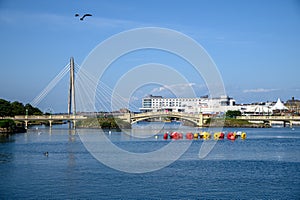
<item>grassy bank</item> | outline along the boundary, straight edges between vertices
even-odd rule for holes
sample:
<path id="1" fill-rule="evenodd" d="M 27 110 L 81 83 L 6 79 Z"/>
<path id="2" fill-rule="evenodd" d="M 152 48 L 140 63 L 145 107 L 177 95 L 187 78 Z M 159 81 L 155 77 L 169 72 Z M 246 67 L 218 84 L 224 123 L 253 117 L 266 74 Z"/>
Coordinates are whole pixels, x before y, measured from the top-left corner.
<path id="1" fill-rule="evenodd" d="M 252 123 L 246 120 L 233 118 L 217 119 L 213 119 L 209 118 L 205 123 L 204 126 L 212 126 L 219 127 L 217 126 L 230 127 L 237 127 L 254 128 L 269 128 L 270 126 L 265 124 L 259 123 Z"/>
<path id="2" fill-rule="evenodd" d="M 90 118 L 83 120 L 78 121 L 76 126 L 80 128 L 94 128 L 111 129 L 118 129 L 118 130 L 122 129 L 126 129 L 131 128 L 131 124 L 120 119 L 112 117 L 101 117 L 97 118 Z"/>
<path id="3" fill-rule="evenodd" d="M 22 133 L 26 132 L 26 129 L 22 126 L 17 126 L 15 122 L 13 120 L 9 119 L 3 119 L 5 120 L 0 120 L 0 134 L 4 134 L 9 133 L 9 134 L 14 133 Z"/>

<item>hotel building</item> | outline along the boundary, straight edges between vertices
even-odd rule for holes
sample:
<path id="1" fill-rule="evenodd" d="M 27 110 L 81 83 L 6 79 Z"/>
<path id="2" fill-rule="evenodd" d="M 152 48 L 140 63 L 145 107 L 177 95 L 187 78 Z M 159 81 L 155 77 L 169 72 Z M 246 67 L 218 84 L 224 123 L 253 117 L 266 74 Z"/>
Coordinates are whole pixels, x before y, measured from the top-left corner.
<path id="1" fill-rule="evenodd" d="M 209 113 L 207 114 L 216 113 L 223 113 L 229 110 L 237 110 L 240 108 L 235 106 L 235 100 L 227 96 L 223 96 L 216 98 L 210 98 L 207 96 L 192 98 L 165 98 L 161 96 L 156 96 L 150 95 L 143 98 L 142 101 L 142 108 L 140 108 L 140 112 L 156 112 L 167 111 L 174 112 L 197 113 Z"/>

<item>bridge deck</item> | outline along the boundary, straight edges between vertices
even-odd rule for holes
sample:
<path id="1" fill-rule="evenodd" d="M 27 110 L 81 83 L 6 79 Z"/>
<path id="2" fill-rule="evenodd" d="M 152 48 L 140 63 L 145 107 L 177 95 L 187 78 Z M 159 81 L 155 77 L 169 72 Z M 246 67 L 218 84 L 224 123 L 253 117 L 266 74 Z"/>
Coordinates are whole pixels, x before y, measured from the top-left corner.
<path id="1" fill-rule="evenodd" d="M 300 121 L 300 116 L 238 116 L 237 119 L 243 119 L 251 121 Z"/>
<path id="2" fill-rule="evenodd" d="M 73 120 L 86 119 L 87 117 L 80 115 L 17 115 L 19 116 L 11 117 L 2 117 L 2 119 L 11 119 L 17 121 L 24 121 L 26 120 L 31 121 L 29 120 L 35 121 L 52 120 Z"/>

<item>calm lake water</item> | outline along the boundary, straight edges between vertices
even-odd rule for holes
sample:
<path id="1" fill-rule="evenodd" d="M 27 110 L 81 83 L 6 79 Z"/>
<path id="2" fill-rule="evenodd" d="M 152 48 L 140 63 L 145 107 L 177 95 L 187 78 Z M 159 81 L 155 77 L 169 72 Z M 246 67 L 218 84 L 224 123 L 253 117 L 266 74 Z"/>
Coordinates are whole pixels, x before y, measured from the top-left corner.
<path id="1" fill-rule="evenodd" d="M 75 130 L 69 130 L 63 126 L 54 126 L 51 130 L 47 127 L 40 126 L 29 129 L 27 133 L 14 135 L 8 138 L 1 138 L 0 149 L 0 199 L 300 199 L 300 128 L 240 129 L 224 129 L 224 131 L 244 131 L 248 134 L 246 140 L 239 139 L 232 141 L 225 139 L 217 142 L 216 146 L 205 159 L 199 159 L 198 154 L 204 140 L 194 140 L 187 151 L 181 158 L 170 165 L 160 170 L 152 172 L 139 174 L 133 174 L 117 171 L 104 165 L 93 157 L 87 150 Z M 142 139 L 129 136 L 124 133 L 111 131 L 113 133 L 107 135 L 114 143 L 122 148 L 137 151 L 147 151 L 167 145 L 168 141 L 164 141 L 161 134 L 157 140 L 154 136 Z M 49 152 L 49 156 L 45 156 L 44 152 Z M 87 129 L 86 132 L 92 131 Z"/>

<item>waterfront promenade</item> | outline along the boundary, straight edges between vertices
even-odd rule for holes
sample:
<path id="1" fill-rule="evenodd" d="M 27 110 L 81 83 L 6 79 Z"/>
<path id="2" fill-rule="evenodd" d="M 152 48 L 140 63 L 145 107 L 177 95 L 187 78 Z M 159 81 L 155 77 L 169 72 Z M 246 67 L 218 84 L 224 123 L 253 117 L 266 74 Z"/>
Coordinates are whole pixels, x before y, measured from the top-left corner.
<path id="1" fill-rule="evenodd" d="M 270 124 L 278 122 L 282 122 L 285 128 L 288 123 L 291 128 L 294 125 L 292 124 L 300 123 L 300 116 L 262 116 L 264 115 L 260 116 L 259 115 L 257 116 L 238 116 L 237 119 L 241 119 L 246 120 L 250 122 L 261 122 Z"/>

